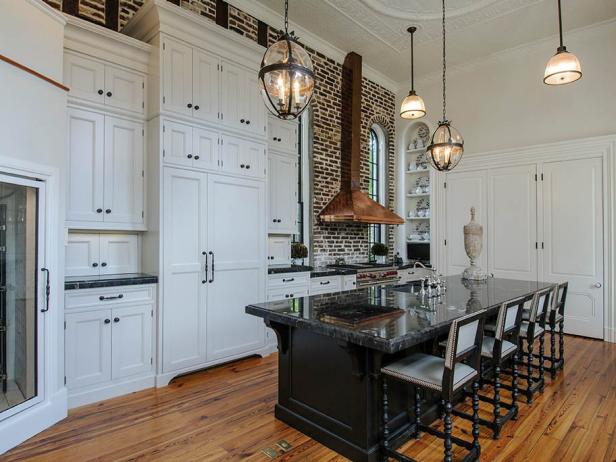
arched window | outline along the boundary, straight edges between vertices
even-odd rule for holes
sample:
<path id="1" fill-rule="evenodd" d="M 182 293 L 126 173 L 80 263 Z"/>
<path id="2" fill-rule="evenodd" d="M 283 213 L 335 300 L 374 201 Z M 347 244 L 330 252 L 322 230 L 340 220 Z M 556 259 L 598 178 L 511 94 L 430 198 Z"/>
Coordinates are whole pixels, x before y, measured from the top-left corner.
<path id="1" fill-rule="evenodd" d="M 370 198 L 386 206 L 386 157 L 387 149 L 385 132 L 379 125 L 375 124 L 370 128 L 369 141 L 369 181 L 368 194 Z M 375 242 L 386 243 L 386 229 L 385 225 L 373 224 L 369 226 L 369 250 Z M 370 252 L 370 259 L 374 258 Z"/>

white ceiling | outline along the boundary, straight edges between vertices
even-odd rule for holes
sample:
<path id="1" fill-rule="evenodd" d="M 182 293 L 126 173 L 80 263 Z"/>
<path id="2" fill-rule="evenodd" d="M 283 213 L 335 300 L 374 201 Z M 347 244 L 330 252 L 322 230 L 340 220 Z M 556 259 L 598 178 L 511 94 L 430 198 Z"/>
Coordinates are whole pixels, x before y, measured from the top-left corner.
<path id="1" fill-rule="evenodd" d="M 419 27 L 415 37 L 415 75 L 422 76 L 439 72 L 441 64 L 441 0 L 289 0 L 290 23 L 331 44 L 345 52 L 354 51 L 362 55 L 365 63 L 394 82 L 403 82 L 409 79 L 409 56 L 410 38 L 406 30 L 411 24 Z M 448 0 L 447 5 L 447 45 L 448 65 L 460 64 L 527 43 L 550 37 L 554 37 L 554 51 L 557 45 L 556 36 L 558 29 L 556 0 Z M 562 0 L 566 45 L 567 31 L 616 18 L 616 0 Z M 283 14 L 284 0 L 251 0 L 252 7 L 248 12 L 272 24 L 272 13 Z"/>

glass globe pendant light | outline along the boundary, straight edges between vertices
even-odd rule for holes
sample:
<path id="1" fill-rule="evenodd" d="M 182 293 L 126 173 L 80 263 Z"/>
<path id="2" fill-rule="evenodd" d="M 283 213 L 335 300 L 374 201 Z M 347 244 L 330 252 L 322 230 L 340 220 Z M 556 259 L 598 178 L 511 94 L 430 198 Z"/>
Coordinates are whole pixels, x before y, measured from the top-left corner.
<path id="1" fill-rule="evenodd" d="M 408 95 L 404 99 L 401 104 L 400 117 L 404 119 L 417 119 L 425 116 L 426 114 L 425 105 L 423 99 L 417 95 L 414 89 L 414 45 L 413 36 L 417 29 L 416 27 L 412 26 L 406 30 L 411 34 L 411 89 Z"/>
<path id="2" fill-rule="evenodd" d="M 580 62 L 575 55 L 567 51 L 563 43 L 562 19 L 561 0 L 558 0 L 559 27 L 560 45 L 557 49 L 556 54 L 551 57 L 546 66 L 543 82 L 549 85 L 561 85 L 571 83 L 581 78 L 582 75 Z"/>
<path id="3" fill-rule="evenodd" d="M 433 167 L 439 171 L 449 171 L 456 167 L 462 157 L 464 150 L 464 141 L 459 131 L 454 128 L 446 118 L 446 46 L 445 23 L 445 0 L 442 0 L 442 4 L 443 60 L 442 89 L 443 91 L 443 116 L 437 128 L 432 135 L 430 143 L 426 151 L 430 162 Z"/>
<path id="4" fill-rule="evenodd" d="M 296 119 L 308 105 L 312 97 L 314 89 L 314 74 L 312 62 L 309 55 L 299 44 L 293 32 L 288 33 L 288 0 L 285 0 L 285 18 L 284 31 L 277 41 L 265 51 L 261 64 L 261 68 L 258 75 L 261 93 L 266 106 L 270 112 L 278 118 L 287 120 Z"/>

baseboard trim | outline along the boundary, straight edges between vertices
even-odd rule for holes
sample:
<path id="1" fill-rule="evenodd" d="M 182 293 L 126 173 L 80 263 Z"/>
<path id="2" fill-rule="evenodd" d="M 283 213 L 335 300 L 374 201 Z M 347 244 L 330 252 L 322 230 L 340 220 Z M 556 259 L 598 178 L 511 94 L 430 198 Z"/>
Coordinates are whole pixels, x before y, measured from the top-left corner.
<path id="1" fill-rule="evenodd" d="M 71 392 L 68 397 L 68 407 L 69 409 L 127 394 L 145 389 L 155 387 L 155 376 L 152 374 L 144 377 L 134 378 L 117 383 L 101 385 L 91 388 Z"/>
<path id="2" fill-rule="evenodd" d="M 604 340 L 607 342 L 612 343 L 616 343 L 616 329 L 608 327 L 604 327 Z"/>

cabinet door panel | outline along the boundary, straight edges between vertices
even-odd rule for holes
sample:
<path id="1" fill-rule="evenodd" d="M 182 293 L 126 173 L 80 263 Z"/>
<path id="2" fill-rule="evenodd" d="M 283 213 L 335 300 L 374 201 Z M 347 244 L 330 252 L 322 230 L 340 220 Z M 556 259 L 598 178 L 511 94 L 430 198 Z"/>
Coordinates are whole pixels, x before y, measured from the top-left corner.
<path id="1" fill-rule="evenodd" d="M 208 361 L 257 349 L 264 345 L 265 335 L 263 323 L 245 313 L 244 308 L 252 300 L 265 300 L 265 196 L 263 183 L 249 180 L 210 175 L 208 181 L 208 248 L 214 252 L 215 270 L 212 283 L 208 284 L 207 327 Z"/>
<path id="2" fill-rule="evenodd" d="M 193 165 L 192 155 L 193 151 L 193 128 L 187 125 L 173 122 L 166 120 L 163 124 L 163 159 L 165 163 L 178 165 L 189 166 Z"/>
<path id="3" fill-rule="evenodd" d="M 72 276 L 91 276 L 98 275 L 100 266 L 99 245 L 99 234 L 90 234 L 70 233 L 68 239 L 65 256 L 65 275 L 69 277 Z"/>
<path id="4" fill-rule="evenodd" d="M 100 234 L 100 274 L 112 274 L 135 273 L 139 272 L 140 255 L 139 250 L 139 237 L 135 234 Z"/>
<path id="5" fill-rule="evenodd" d="M 163 43 L 163 110 L 170 111 L 186 115 L 191 115 L 193 110 L 187 106 L 192 103 L 193 79 L 192 70 L 193 65 L 192 48 L 189 46 L 168 38 L 164 38 Z"/>
<path id="6" fill-rule="evenodd" d="M 487 225 L 483 222 L 489 242 L 489 246 L 486 250 L 488 259 L 488 271 L 498 277 L 527 280 L 537 280 L 537 213 L 536 204 L 537 198 L 536 165 L 526 165 L 528 166 L 508 167 L 488 171 L 488 208 Z"/>
<path id="7" fill-rule="evenodd" d="M 243 173 L 244 169 L 239 167 L 241 166 L 244 156 L 242 151 L 244 150 L 243 140 L 231 136 L 221 135 L 221 170 L 231 173 Z"/>
<path id="8" fill-rule="evenodd" d="M 144 150 L 143 141 L 143 124 L 112 117 L 105 117 L 105 158 L 104 195 L 105 221 L 117 223 L 143 223 L 144 196 L 143 171 Z"/>
<path id="9" fill-rule="evenodd" d="M 486 171 L 452 173 L 447 175 L 446 202 L 446 263 L 447 275 L 461 274 L 470 263 L 464 247 L 463 226 L 470 222 L 470 207 L 476 207 L 476 221 L 486 227 L 487 211 L 486 186 Z M 483 250 L 478 263 L 483 269 L 487 269 L 487 237 L 484 232 Z"/>
<path id="10" fill-rule="evenodd" d="M 103 104 L 105 99 L 104 93 L 105 91 L 105 66 L 100 62 L 70 53 L 65 53 L 64 58 L 64 82 L 70 89 L 69 95 L 73 97 L 79 98 Z"/>
<path id="11" fill-rule="evenodd" d="M 152 369 L 152 305 L 147 305 L 112 310 L 112 379 L 117 379 L 138 374 L 146 373 Z"/>
<path id="12" fill-rule="evenodd" d="M 206 280 L 205 269 L 205 258 L 202 254 L 206 249 L 206 203 L 207 191 L 205 174 L 169 168 L 164 168 L 163 234 L 164 238 L 163 259 L 163 268 L 164 282 L 162 319 L 163 327 L 163 370 L 167 372 L 197 365 L 204 362 L 206 357 L 206 285 L 201 282 Z"/>
<path id="13" fill-rule="evenodd" d="M 219 80 L 220 76 L 219 65 L 219 58 L 202 50 L 194 49 L 193 54 L 193 106 L 193 115 L 197 118 L 209 121 L 218 121 L 220 106 L 219 101 L 220 89 Z"/>
<path id="14" fill-rule="evenodd" d="M 144 113 L 144 105 L 145 81 L 142 75 L 111 66 L 106 66 L 105 71 L 105 104 L 114 107 L 140 113 Z"/>
<path id="15" fill-rule="evenodd" d="M 595 158 L 545 163 L 543 167 L 544 176 L 543 187 L 543 212 L 544 250 L 542 250 L 543 270 L 542 280 L 553 282 L 569 281 L 565 314 L 565 332 L 590 337 L 603 338 L 604 287 L 603 206 L 603 168 L 602 159 Z"/>
<path id="16" fill-rule="evenodd" d="M 76 109 L 68 109 L 68 169 L 67 176 L 68 180 L 67 191 L 67 220 L 72 221 L 98 222 L 103 221 L 103 199 L 104 132 L 104 116 L 100 114 Z M 100 208 L 101 212 L 97 212 Z"/>
<path id="17" fill-rule="evenodd" d="M 246 120 L 245 125 L 248 130 L 256 135 L 265 136 L 266 132 L 266 108 L 260 92 L 260 88 L 258 78 L 258 72 L 250 69 L 244 69 L 243 76 L 243 83 L 244 91 L 243 102 L 245 106 L 243 118 L 244 116 Z"/>
<path id="18" fill-rule="evenodd" d="M 221 62 L 222 68 L 221 93 L 222 99 L 221 104 L 222 120 L 224 124 L 238 128 L 246 128 L 245 121 L 246 120 L 244 95 L 246 94 L 244 86 L 245 82 L 245 70 L 241 67 L 224 60 Z"/>
<path id="19" fill-rule="evenodd" d="M 220 167 L 218 166 L 219 156 L 219 133 L 212 130 L 197 128 L 193 128 L 193 139 L 194 161 L 193 163 L 194 167 L 211 170 L 216 170 Z"/>
<path id="20" fill-rule="evenodd" d="M 255 178 L 265 178 L 266 147 L 262 144 L 248 141 L 242 141 L 242 152 L 241 156 L 240 169 L 243 175 Z"/>
<path id="21" fill-rule="evenodd" d="M 276 119 L 272 117 L 268 117 L 268 133 L 269 137 L 268 144 L 273 149 L 285 152 L 297 154 L 298 150 L 297 141 L 298 143 L 297 123 Z"/>
<path id="22" fill-rule="evenodd" d="M 65 335 L 66 343 L 65 347 L 66 355 L 66 372 L 67 388 L 72 389 L 97 384 L 111 380 L 111 314 L 109 310 L 98 310 L 87 312 L 66 314 L 66 331 Z M 105 324 L 105 320 L 110 321 Z"/>
<path id="23" fill-rule="evenodd" d="M 297 233 L 297 190 L 298 186 L 297 179 L 297 158 L 289 156 L 270 154 L 271 157 L 275 159 L 275 169 L 270 177 L 270 181 L 275 184 L 274 197 L 271 199 L 275 205 L 275 210 L 277 223 L 276 229 L 280 232 L 290 233 L 293 234 Z"/>

